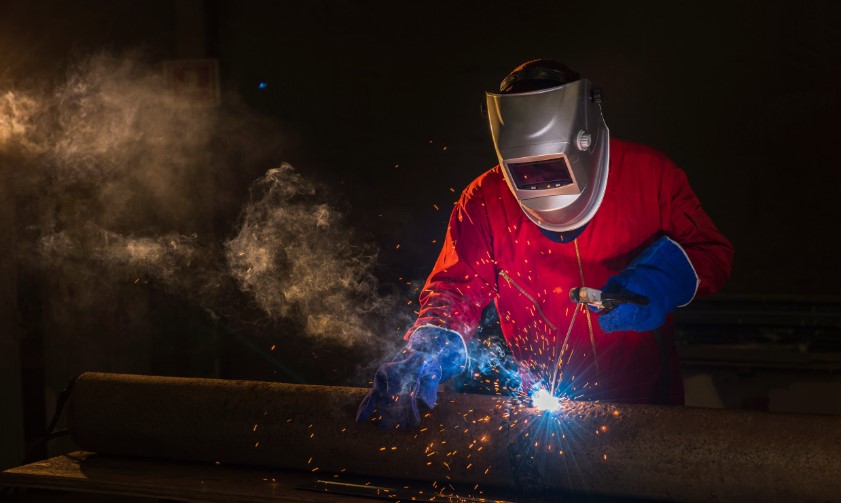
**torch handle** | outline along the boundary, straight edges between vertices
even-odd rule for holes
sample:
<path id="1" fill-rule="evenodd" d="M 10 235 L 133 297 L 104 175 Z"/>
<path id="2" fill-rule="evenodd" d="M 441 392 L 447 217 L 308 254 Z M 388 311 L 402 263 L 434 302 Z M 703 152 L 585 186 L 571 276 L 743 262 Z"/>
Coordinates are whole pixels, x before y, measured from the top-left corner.
<path id="1" fill-rule="evenodd" d="M 584 287 L 570 289 L 569 296 L 572 301 L 578 303 L 587 304 L 602 309 L 608 310 L 621 304 L 632 303 L 640 305 L 648 305 L 650 300 L 646 297 L 638 294 L 617 292 L 604 292 L 596 289 Z"/>
<path id="2" fill-rule="evenodd" d="M 629 293 L 610 292 L 610 293 L 602 292 L 602 303 L 607 310 L 621 304 L 631 303 L 645 306 L 649 304 L 649 299 L 645 296 Z"/>

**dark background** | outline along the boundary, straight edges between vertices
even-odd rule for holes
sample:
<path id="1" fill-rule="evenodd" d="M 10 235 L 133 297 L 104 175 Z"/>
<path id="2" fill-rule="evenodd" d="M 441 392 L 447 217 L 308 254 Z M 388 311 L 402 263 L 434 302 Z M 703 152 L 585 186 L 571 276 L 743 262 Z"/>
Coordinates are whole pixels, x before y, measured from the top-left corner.
<path id="1" fill-rule="evenodd" d="M 214 163 L 214 183 L 200 192 L 210 202 L 199 211 L 173 215 L 155 228 L 201 229 L 222 241 L 236 220 L 250 183 L 283 160 L 321 184 L 325 200 L 342 211 L 356 238 L 380 248 L 377 273 L 385 284 L 425 278 L 437 255 L 451 205 L 465 185 L 496 162 L 480 103 L 514 66 L 536 56 L 561 60 L 605 90 L 605 119 L 615 137 L 641 142 L 663 151 L 685 170 L 706 211 L 737 249 L 732 279 L 720 294 L 686 314 L 683 325 L 688 404 L 811 412 L 841 412 L 838 329 L 841 270 L 837 264 L 838 164 L 834 157 L 841 83 L 839 5 L 832 1 L 700 2 L 507 2 L 485 1 L 403 3 L 334 1 L 280 2 L 173 0 L 126 2 L 89 1 L 0 2 L 0 89 L 43 87 L 63 79 L 73 62 L 91 53 L 139 50 L 152 66 L 164 60 L 210 58 L 218 60 L 224 105 L 233 103 L 259 118 L 266 149 L 254 145 L 246 163 Z M 363 355 L 324 345 L 315 349 L 287 324 L 225 325 L 169 292 L 118 288 L 112 304 L 82 305 L 60 291 L 76 284 L 73 277 L 54 276 L 24 263 L 15 254 L 25 237 L 32 196 L 15 185 L 15 162 L 4 158 L 0 211 L 5 240 L 0 291 L 2 295 L 2 467 L 18 463 L 26 445 L 42 434 L 58 392 L 72 375 L 87 370 L 271 379 L 339 384 L 354 380 Z M 282 341 L 281 352 L 266 349 Z"/>

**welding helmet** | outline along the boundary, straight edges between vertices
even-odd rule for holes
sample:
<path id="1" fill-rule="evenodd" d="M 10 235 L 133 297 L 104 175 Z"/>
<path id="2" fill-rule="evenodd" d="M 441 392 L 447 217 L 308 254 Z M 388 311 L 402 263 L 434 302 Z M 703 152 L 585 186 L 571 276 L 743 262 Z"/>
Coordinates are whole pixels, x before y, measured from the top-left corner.
<path id="1" fill-rule="evenodd" d="M 607 185 L 609 158 L 609 133 L 601 112 L 601 93 L 589 82 L 559 63 L 549 60 L 535 60 L 522 64 L 503 80 L 499 92 L 486 92 L 486 103 L 493 143 L 505 180 L 528 218 L 544 230 L 563 233 L 581 228 L 594 216 L 600 205 Z"/>

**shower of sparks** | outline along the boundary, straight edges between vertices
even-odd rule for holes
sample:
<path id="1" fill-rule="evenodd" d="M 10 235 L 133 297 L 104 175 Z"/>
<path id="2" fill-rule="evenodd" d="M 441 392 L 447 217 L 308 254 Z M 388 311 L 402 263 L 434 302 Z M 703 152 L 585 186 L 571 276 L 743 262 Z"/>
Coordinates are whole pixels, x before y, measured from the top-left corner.
<path id="1" fill-rule="evenodd" d="M 554 412 L 560 410 L 561 406 L 560 400 L 544 388 L 538 388 L 531 396 L 533 406 L 541 411 Z"/>

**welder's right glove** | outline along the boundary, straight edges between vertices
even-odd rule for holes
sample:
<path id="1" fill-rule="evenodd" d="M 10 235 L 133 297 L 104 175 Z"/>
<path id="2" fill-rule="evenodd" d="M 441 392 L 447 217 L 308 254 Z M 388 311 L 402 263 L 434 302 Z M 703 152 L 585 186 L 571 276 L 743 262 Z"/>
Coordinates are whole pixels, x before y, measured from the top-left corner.
<path id="1" fill-rule="evenodd" d="M 694 298 L 699 282 L 698 277 L 688 257 L 682 247 L 670 238 L 663 236 L 653 243 L 622 271 L 609 279 L 602 292 L 630 293 L 647 297 L 650 302 L 646 305 L 629 303 L 623 304 L 599 315 L 598 323 L 605 332 L 622 331 L 646 331 L 656 329 L 665 322 L 665 316 L 676 308 L 687 304 Z"/>
<path id="2" fill-rule="evenodd" d="M 416 329 L 412 334 L 406 347 L 389 362 L 381 365 L 375 375 L 372 389 L 366 396 L 358 408 L 357 417 L 358 423 L 368 421 L 376 409 L 379 426 L 387 429 L 417 427 L 420 423 L 420 412 L 418 408 L 418 399 L 431 410 L 435 405 L 439 383 L 463 371 L 467 363 L 466 346 L 461 336 L 453 331 L 430 325 L 425 325 Z"/>

